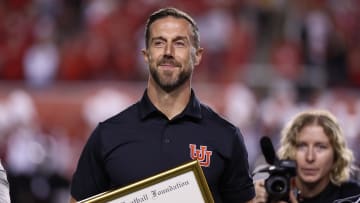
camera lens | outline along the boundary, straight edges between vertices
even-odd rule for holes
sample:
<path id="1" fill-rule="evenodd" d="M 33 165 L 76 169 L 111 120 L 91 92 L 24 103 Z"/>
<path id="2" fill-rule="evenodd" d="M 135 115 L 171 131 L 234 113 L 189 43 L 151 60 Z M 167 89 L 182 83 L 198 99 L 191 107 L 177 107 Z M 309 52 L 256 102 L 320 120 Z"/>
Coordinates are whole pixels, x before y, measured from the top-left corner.
<path id="1" fill-rule="evenodd" d="M 274 183 L 270 186 L 272 191 L 276 192 L 277 193 L 281 193 L 284 189 L 286 185 L 285 184 L 282 180 L 278 180 L 274 182 L 272 182 Z"/>
<path id="2" fill-rule="evenodd" d="M 285 195 L 287 195 L 289 188 L 288 182 L 286 178 L 282 176 L 272 176 L 266 180 L 266 187 L 269 194 L 274 197 L 280 198 Z"/>

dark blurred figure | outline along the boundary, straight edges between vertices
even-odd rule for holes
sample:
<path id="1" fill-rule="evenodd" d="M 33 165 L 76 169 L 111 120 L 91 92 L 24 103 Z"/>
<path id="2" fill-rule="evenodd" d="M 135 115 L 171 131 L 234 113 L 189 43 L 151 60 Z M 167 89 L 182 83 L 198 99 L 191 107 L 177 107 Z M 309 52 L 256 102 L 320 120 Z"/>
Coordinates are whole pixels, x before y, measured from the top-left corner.
<path id="1" fill-rule="evenodd" d="M 7 175 L 5 170 L 0 161 L 0 202 L 3 203 L 10 203 L 9 185 L 9 183 L 7 179 Z"/>

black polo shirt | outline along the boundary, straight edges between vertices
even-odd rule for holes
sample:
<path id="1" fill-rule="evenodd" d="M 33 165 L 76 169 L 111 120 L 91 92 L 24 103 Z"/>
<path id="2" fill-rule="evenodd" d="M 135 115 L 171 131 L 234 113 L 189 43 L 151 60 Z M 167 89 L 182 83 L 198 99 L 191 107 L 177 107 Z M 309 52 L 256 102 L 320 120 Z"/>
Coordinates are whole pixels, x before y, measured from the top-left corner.
<path id="1" fill-rule="evenodd" d="M 90 137 L 85 146 L 79 160 L 77 168 L 73 176 L 71 187 L 71 195 L 78 200 L 112 189 L 124 186 L 180 165 L 193 159 L 199 159 L 206 178 L 214 198 L 215 202 L 242 202 L 252 199 L 255 195 L 252 179 L 249 172 L 248 157 L 242 136 L 239 129 L 222 118 L 208 107 L 200 103 L 192 90 L 190 101 L 183 112 L 170 120 L 153 105 L 145 92 L 141 100 L 115 116 L 99 124 Z"/>

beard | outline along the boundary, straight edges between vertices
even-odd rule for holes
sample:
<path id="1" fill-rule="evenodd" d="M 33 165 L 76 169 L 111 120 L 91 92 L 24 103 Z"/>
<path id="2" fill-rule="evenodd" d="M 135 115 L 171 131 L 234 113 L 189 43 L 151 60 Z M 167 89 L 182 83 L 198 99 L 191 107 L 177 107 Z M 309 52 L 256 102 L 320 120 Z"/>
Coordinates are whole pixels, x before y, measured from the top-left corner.
<path id="1" fill-rule="evenodd" d="M 149 70 L 150 68 L 150 73 L 157 85 L 166 92 L 171 92 L 179 87 L 189 80 L 192 74 L 192 70 L 191 68 L 183 70 L 179 73 L 174 73 L 173 71 L 170 73 L 165 72 L 161 72 L 155 67 L 151 67 L 150 65 Z M 181 63 L 177 62 L 175 59 L 171 58 L 162 58 L 155 66 L 159 66 L 163 64 L 170 64 L 176 67 L 180 68 L 182 67 Z M 172 74 L 176 74 L 175 76 Z"/>

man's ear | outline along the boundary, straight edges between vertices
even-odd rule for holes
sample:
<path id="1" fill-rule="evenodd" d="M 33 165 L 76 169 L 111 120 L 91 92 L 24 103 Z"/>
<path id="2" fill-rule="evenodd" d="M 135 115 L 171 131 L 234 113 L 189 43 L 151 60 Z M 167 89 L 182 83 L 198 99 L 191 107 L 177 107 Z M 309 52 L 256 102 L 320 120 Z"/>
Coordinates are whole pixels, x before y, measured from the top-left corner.
<path id="1" fill-rule="evenodd" d="M 149 63 L 149 57 L 148 50 L 144 48 L 144 49 L 141 50 L 143 56 L 146 63 Z"/>
<path id="2" fill-rule="evenodd" d="M 194 65 L 197 66 L 200 64 L 202 57 L 202 56 L 204 49 L 202 48 L 198 48 L 195 53 L 195 56 Z"/>

